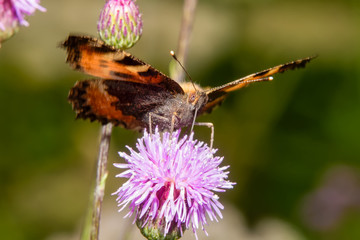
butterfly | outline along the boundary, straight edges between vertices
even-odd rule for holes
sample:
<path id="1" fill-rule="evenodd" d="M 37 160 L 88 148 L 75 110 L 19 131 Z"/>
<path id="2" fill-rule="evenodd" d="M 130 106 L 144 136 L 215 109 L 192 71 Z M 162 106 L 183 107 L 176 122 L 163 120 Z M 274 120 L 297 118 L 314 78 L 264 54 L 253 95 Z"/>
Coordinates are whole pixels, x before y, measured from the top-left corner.
<path id="1" fill-rule="evenodd" d="M 156 125 L 162 130 L 171 130 L 194 125 L 204 125 L 212 127 L 212 123 L 195 123 L 196 117 L 202 114 L 211 112 L 213 108 L 221 104 L 228 93 L 244 87 L 253 82 L 272 80 L 272 75 L 296 68 L 304 67 L 313 57 L 309 57 L 273 67 L 247 76 L 215 88 L 204 89 L 197 85 L 187 82 L 178 83 L 151 66 L 124 51 L 116 49 L 95 38 L 84 36 L 71 35 L 60 45 L 67 50 L 67 61 L 71 67 L 77 70 L 97 78 L 93 79 L 78 81 L 69 93 L 68 99 L 76 113 L 77 118 L 96 120 L 104 124 L 111 122 L 127 129 L 140 130 L 146 128 L 151 130 Z"/>

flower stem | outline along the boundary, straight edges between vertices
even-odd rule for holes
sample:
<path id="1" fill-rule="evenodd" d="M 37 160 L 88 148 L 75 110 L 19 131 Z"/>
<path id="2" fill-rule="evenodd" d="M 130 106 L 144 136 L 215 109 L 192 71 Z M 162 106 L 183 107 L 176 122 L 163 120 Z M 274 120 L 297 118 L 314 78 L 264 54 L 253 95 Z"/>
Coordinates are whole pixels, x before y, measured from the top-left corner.
<path id="1" fill-rule="evenodd" d="M 93 240 L 98 240 L 99 238 L 100 220 L 102 204 L 104 196 L 106 179 L 108 175 L 107 166 L 108 153 L 113 125 L 111 122 L 107 124 L 102 126 L 101 131 L 101 135 L 97 168 L 96 180 L 95 185 L 93 197 L 94 197 L 93 204 L 89 211 L 89 217 L 91 214 L 91 221 L 87 221 L 91 227 L 85 227 L 83 234 L 82 239 L 89 239 L 84 236 L 86 236 L 85 231 L 90 231 L 90 239 Z"/>
<path id="2" fill-rule="evenodd" d="M 189 46 L 191 34 L 195 17 L 195 13 L 197 2 L 197 0 L 185 0 L 184 3 L 183 10 L 183 14 L 180 31 L 179 38 L 177 56 L 178 60 L 185 66 L 186 61 L 188 53 Z M 179 65 L 177 65 L 175 69 L 172 73 L 172 78 L 178 82 L 181 82 L 184 76 L 184 72 L 183 71 Z"/>

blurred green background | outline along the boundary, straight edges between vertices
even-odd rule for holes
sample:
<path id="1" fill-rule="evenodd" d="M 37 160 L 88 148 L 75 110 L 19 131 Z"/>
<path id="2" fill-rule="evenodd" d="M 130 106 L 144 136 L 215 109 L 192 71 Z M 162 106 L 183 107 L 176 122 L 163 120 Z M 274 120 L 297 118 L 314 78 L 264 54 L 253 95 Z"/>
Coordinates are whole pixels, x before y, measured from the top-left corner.
<path id="1" fill-rule="evenodd" d="M 243 226 L 250 233 L 256 231 L 263 219 L 276 219 L 293 230 L 293 239 L 360 239 L 360 44 L 360 2 L 353 0 L 303 0 L 207 0 L 199 2 L 186 69 L 195 81 L 203 86 L 216 86 L 266 68 L 300 58 L 318 54 L 318 58 L 312 61 L 306 68 L 277 75 L 273 82 L 255 84 L 230 95 L 222 106 L 209 115 L 199 117 L 199 121 L 213 122 L 215 126 L 215 146 L 225 158 L 223 165 L 231 165 L 230 180 L 237 182 L 236 188 L 220 196 L 226 207 L 241 212 Z M 100 124 L 81 120 L 75 121 L 75 115 L 66 99 L 69 90 L 77 80 L 89 78 L 83 74 L 72 71 L 65 62 L 65 51 L 57 47 L 58 43 L 66 38 L 69 33 L 82 33 L 97 36 L 96 23 L 104 1 L 69 0 L 55 1 L 44 1 L 40 3 L 48 9 L 46 13 L 39 12 L 28 18 L 31 27 L 20 29 L 19 33 L 3 44 L 0 50 L 0 159 L 0 231 L 3 239 L 77 239 L 82 225 L 95 172 Z M 144 23 L 143 38 L 129 51 L 167 74 L 170 59 L 169 50 L 176 50 L 183 1 L 138 0 Z M 120 186 L 121 181 L 113 176 L 118 172 L 111 163 L 122 161 L 117 155 L 117 151 L 125 151 L 125 145 L 134 146 L 135 140 L 141 134 L 118 128 L 113 133 L 110 151 L 109 174 L 106 191 L 105 205 L 110 215 L 116 214 L 115 227 L 125 214 L 116 212 L 115 197 L 109 195 Z M 209 141 L 209 129 L 196 127 L 196 136 L 205 141 Z M 270 239 L 260 234 L 257 239 Z M 142 239 L 139 232 L 135 239 Z"/>

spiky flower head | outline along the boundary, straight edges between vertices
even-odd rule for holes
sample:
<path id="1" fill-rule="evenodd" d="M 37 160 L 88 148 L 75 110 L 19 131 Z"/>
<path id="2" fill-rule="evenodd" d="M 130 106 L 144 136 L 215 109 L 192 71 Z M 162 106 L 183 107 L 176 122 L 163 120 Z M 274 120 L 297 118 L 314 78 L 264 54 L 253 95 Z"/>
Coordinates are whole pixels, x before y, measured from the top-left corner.
<path id="1" fill-rule="evenodd" d="M 142 33 L 142 20 L 141 15 L 137 6 L 135 3 L 135 0 L 108 0 L 105 5 L 101 12 L 100 17 L 98 23 L 98 31 L 102 40 L 107 44 L 116 48 L 121 49 L 126 49 L 132 47 L 139 39 Z"/>
<path id="2" fill-rule="evenodd" d="M 25 19 L 25 15 L 29 15 L 33 14 L 37 9 L 43 12 L 47 10 L 39 5 L 40 0 L 0 0 L 0 44 L 4 40 L 10 38 L 13 34 L 17 32 L 20 26 L 29 26 L 29 23 Z"/>
<path id="3" fill-rule="evenodd" d="M 224 207 L 219 201 L 219 197 L 214 192 L 223 192 L 227 189 L 233 188 L 234 183 L 227 180 L 229 171 L 225 171 L 229 166 L 220 167 L 223 157 L 214 156 L 217 150 L 209 148 L 204 142 L 194 140 L 193 133 L 180 139 L 180 129 L 172 134 L 166 132 L 161 135 L 157 129 L 154 134 L 148 134 L 145 130 L 143 138 L 138 139 L 136 146 L 137 150 L 127 147 L 131 154 L 120 152 L 119 155 L 126 160 L 126 164 L 115 163 L 116 168 L 128 169 L 116 176 L 129 179 L 115 193 L 120 211 L 128 205 L 130 210 L 126 217 L 135 214 L 135 220 L 143 235 L 149 239 L 177 239 L 181 237 L 184 230 L 191 226 L 196 237 L 196 230 L 200 227 L 205 231 L 204 226 L 207 222 L 206 214 L 211 221 L 218 221 L 217 216 L 223 218 L 220 209 Z"/>

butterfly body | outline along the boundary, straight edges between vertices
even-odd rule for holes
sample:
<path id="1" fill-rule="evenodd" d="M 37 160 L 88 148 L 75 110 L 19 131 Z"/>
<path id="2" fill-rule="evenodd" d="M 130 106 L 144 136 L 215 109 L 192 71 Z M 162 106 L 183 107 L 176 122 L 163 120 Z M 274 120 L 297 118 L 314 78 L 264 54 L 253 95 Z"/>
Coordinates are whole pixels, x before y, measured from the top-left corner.
<path id="1" fill-rule="evenodd" d="M 203 102 L 195 101 L 195 99 L 191 102 L 192 97 L 185 93 L 180 93 L 172 94 L 162 90 L 158 87 L 150 85 L 145 85 L 138 83 L 120 82 L 116 80 L 106 80 L 102 83 L 107 86 L 107 93 L 116 97 L 117 101 L 112 102 L 115 109 L 122 112 L 125 116 L 134 116 L 139 122 L 139 128 L 148 128 L 150 123 L 154 126 L 158 126 L 161 130 L 168 129 L 177 129 L 190 125 L 193 121 L 196 109 L 202 107 L 198 104 Z M 206 99 L 206 95 L 203 95 Z"/>
<path id="2" fill-rule="evenodd" d="M 188 102 L 188 97 L 185 93 L 185 95 L 176 94 L 174 98 L 169 98 L 164 101 L 164 104 L 150 111 L 144 116 L 143 121 L 151 121 L 152 126 L 159 126 L 160 129 L 176 129 L 188 126 L 192 124 L 195 117 L 196 111 L 202 106 Z"/>
<path id="3" fill-rule="evenodd" d="M 77 82 L 70 91 L 68 99 L 73 106 L 78 118 L 96 120 L 104 124 L 111 122 L 129 129 L 139 130 L 153 126 L 159 126 L 160 130 L 171 129 L 176 129 L 192 125 L 198 115 L 211 112 L 213 108 L 223 101 L 228 92 L 236 90 L 245 86 L 252 82 L 271 80 L 271 75 L 291 69 L 304 66 L 311 58 L 302 59 L 278 66 L 253 74 L 218 87 L 205 90 L 190 83 L 178 83 L 142 61 L 125 52 L 106 45 L 101 41 L 87 36 L 71 36 L 61 44 L 68 52 L 67 61 L 74 69 L 84 72 L 97 78 Z"/>

